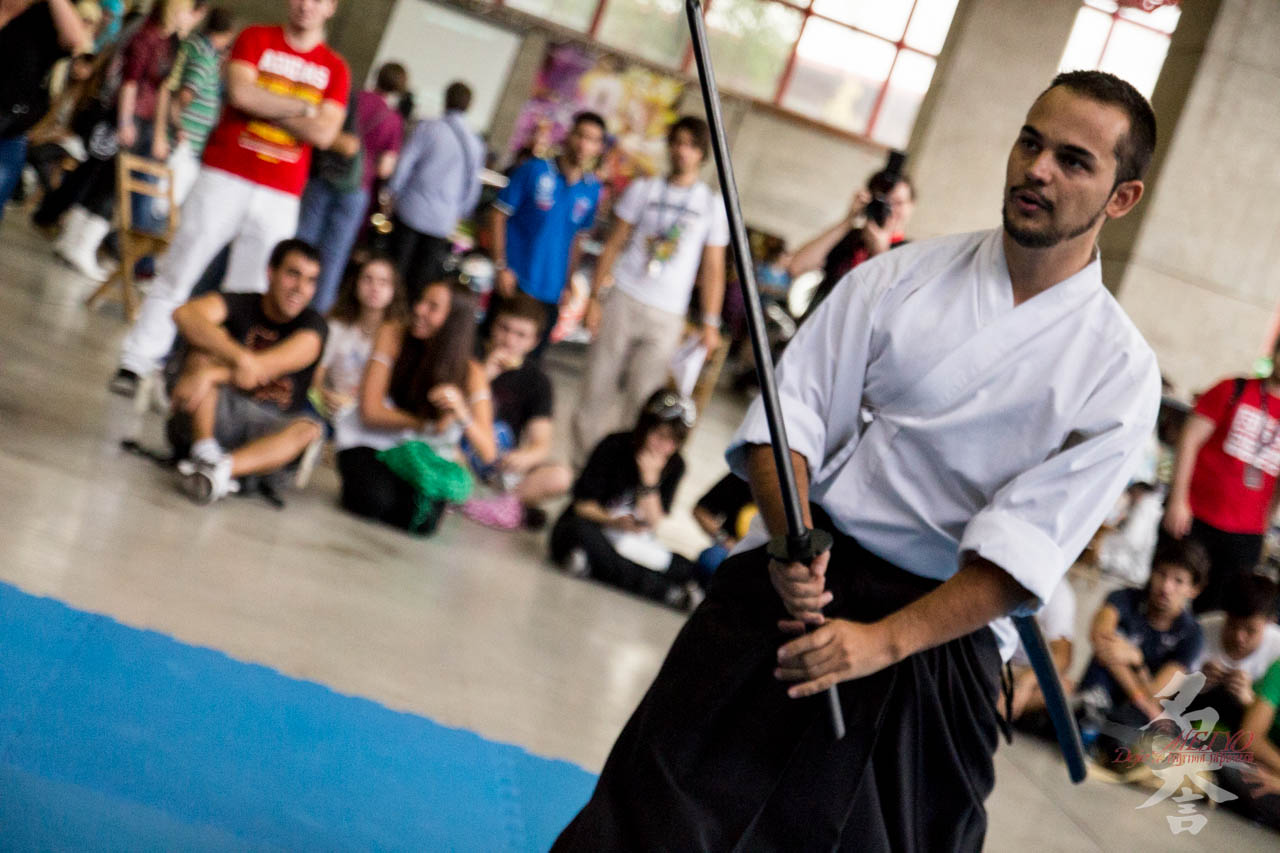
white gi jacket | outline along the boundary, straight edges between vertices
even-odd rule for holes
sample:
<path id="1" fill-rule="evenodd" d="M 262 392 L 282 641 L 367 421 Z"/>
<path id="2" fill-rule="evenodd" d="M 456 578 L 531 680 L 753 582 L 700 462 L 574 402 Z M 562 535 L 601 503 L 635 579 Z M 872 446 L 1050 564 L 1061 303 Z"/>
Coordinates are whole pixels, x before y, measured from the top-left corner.
<path id="1" fill-rule="evenodd" d="M 1001 566 L 1043 604 L 1111 509 L 1127 482 L 1155 425 L 1161 390 L 1156 357 L 1101 281 L 1099 260 L 1015 308 L 1000 229 L 915 242 L 857 266 L 837 287 L 791 342 L 778 367 L 779 394 L 791 448 L 806 457 L 811 475 L 810 497 L 830 514 L 836 527 L 872 552 L 906 570 L 934 579 L 949 579 L 970 552 Z M 746 445 L 770 443 L 761 400 L 754 402 L 726 453 L 731 469 L 745 478 Z M 1005 660 L 1018 642 L 1008 618 L 993 623 Z M 739 548 L 756 547 L 768 538 L 759 522 Z"/>

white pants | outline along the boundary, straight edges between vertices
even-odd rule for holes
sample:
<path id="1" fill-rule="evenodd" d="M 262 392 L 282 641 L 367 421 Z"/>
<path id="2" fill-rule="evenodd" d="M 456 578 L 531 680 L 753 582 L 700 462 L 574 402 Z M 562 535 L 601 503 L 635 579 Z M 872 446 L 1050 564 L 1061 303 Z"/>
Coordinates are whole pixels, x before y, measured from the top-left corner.
<path id="1" fill-rule="evenodd" d="M 157 263 L 157 272 L 134 325 L 123 344 L 120 366 L 141 375 L 151 372 L 171 349 L 176 332 L 172 312 L 186 301 L 199 278 L 225 245 L 232 244 L 223 292 L 266 292 L 266 267 L 274 245 L 296 234 L 299 206 L 299 197 L 253 183 L 223 171 L 203 166 L 182 209 L 181 223 L 169 248 Z"/>
<path id="2" fill-rule="evenodd" d="M 193 188 L 201 169 L 201 161 L 188 142 L 184 141 L 177 145 L 170 156 L 169 165 L 173 176 L 174 186 L 174 197 L 179 207 L 183 204 Z"/>
<path id="3" fill-rule="evenodd" d="M 582 467 L 597 443 L 618 428 L 630 429 L 649 396 L 667 382 L 672 358 L 684 334 L 686 318 L 642 303 L 613 287 L 604 296 L 600 327 L 589 349 L 579 402 L 571 422 L 574 466 Z"/>

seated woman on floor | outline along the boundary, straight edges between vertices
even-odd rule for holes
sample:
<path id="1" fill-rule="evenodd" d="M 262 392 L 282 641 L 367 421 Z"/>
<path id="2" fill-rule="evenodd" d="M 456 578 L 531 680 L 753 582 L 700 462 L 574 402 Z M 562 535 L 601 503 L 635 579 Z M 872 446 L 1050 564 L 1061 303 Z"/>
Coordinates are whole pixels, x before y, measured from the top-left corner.
<path id="1" fill-rule="evenodd" d="M 490 462 L 496 457 L 489 386 L 482 367 L 472 359 L 475 336 L 474 301 L 469 291 L 446 279 L 428 284 L 411 310 L 408 322 L 385 322 L 377 333 L 359 390 L 358 405 L 337 418 L 334 437 L 342 486 L 341 503 L 348 511 L 420 533 L 432 532 L 444 507 L 440 505 L 426 522 L 419 515 L 418 491 L 377 457 L 379 453 L 410 441 L 422 441 L 446 461 L 460 460 L 459 445 L 464 435 L 478 457 Z"/>
<path id="2" fill-rule="evenodd" d="M 691 609 L 703 597 L 694 580 L 695 568 L 691 561 L 664 548 L 652 533 L 669 512 L 685 466 L 680 450 L 696 417 L 693 402 L 673 391 L 659 390 L 648 399 L 633 430 L 608 436 L 596 446 L 573 488 L 573 502 L 558 520 L 550 536 L 550 550 L 553 560 L 576 576 L 590 576 L 638 594 L 683 609 Z"/>

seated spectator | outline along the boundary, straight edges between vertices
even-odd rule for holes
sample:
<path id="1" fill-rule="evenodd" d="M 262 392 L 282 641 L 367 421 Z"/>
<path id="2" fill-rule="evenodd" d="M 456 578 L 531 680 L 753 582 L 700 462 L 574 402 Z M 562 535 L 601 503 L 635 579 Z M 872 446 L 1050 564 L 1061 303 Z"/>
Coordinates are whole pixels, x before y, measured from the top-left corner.
<path id="1" fill-rule="evenodd" d="M 1224 610 L 1205 614 L 1198 619 L 1204 638 L 1204 648 L 1193 669 L 1204 673 L 1207 679 L 1200 702 L 1219 711 L 1219 727 L 1229 731 L 1235 730 L 1254 698 L 1253 684 L 1263 677 L 1273 662 L 1280 658 L 1280 627 L 1273 623 L 1277 594 L 1276 583 L 1261 574 L 1237 574 L 1230 579 L 1223 595 Z"/>
<path id="2" fill-rule="evenodd" d="M 320 414 L 331 421 L 356 404 L 359 387 L 376 333 L 386 321 L 403 321 L 408 312 L 405 295 L 396 270 L 389 258 L 373 254 L 362 264 L 353 278 L 349 278 L 340 291 L 337 302 L 329 314 L 329 338 L 321 361 L 314 374 L 312 400 Z"/>
<path id="3" fill-rule="evenodd" d="M 1067 674 L 1072 662 L 1073 640 L 1075 632 L 1076 596 L 1068 579 L 1064 577 L 1035 617 L 1043 632 L 1058 676 L 1068 685 Z M 1020 728 L 1053 738 L 1052 721 L 1046 715 L 1044 697 L 1024 646 L 1020 642 L 1010 662 L 1013 678 L 1012 699 L 1008 710 L 1002 701 L 999 710 Z"/>
<path id="4" fill-rule="evenodd" d="M 1280 705 L 1280 660 L 1271 664 L 1264 676 L 1253 686 L 1255 697 L 1244 716 L 1240 731 L 1254 734 L 1249 750 L 1254 760 L 1252 766 L 1244 768 L 1229 766 L 1218 772 L 1218 783 L 1239 798 L 1227 803 L 1229 807 L 1273 829 L 1280 830 L 1280 714 L 1276 713 Z"/>
<path id="5" fill-rule="evenodd" d="M 174 409 L 168 432 L 179 462 L 185 491 L 198 503 L 210 503 L 237 489 L 234 479 L 277 472 L 293 461 L 321 434 L 321 426 L 305 412 L 306 396 L 327 335 L 325 320 L 309 306 L 320 270 L 319 253 L 304 241 L 292 239 L 279 243 L 269 256 L 267 293 L 209 293 L 183 304 L 173 314 L 186 347 L 180 376 L 171 393 Z"/>
<path id="6" fill-rule="evenodd" d="M 492 390 L 498 459 L 486 465 L 473 453 L 467 454 L 478 477 L 502 493 L 494 497 L 473 499 L 463 506 L 463 512 L 475 521 L 504 529 L 525 528 L 538 529 L 546 525 L 546 513 L 538 505 L 567 493 L 573 482 L 570 467 L 549 460 L 553 442 L 553 390 L 549 378 L 529 356 L 540 339 L 545 312 L 541 304 L 525 294 L 520 293 L 500 303 L 492 326 L 483 368 Z"/>
<path id="7" fill-rule="evenodd" d="M 573 501 L 554 526 L 550 540 L 551 558 L 575 576 L 590 576 L 638 594 L 683 609 L 695 605 L 702 595 L 694 582 L 693 562 L 662 547 L 651 534 L 669 511 L 686 466 L 679 452 L 696 417 L 692 402 L 673 391 L 658 390 L 645 403 L 634 430 L 606 436 L 594 449 L 573 488 Z"/>
<path id="8" fill-rule="evenodd" d="M 1208 558 L 1202 546 L 1193 541 L 1166 538 L 1157 546 L 1148 583 L 1143 589 L 1122 589 L 1110 594 L 1093 619 L 1090 637 L 1095 654 L 1079 686 L 1086 719 L 1095 722 L 1103 717 L 1137 729 L 1164 713 L 1156 696 L 1174 676 L 1187 671 L 1200 655 L 1204 640 L 1189 605 L 1202 588 L 1208 573 Z M 1112 757 L 1114 746 L 1129 746 L 1100 739 L 1101 756 Z"/>
<path id="9" fill-rule="evenodd" d="M 482 462 L 491 463 L 497 458 L 489 385 L 482 366 L 472 359 L 475 331 L 474 303 L 469 292 L 449 281 L 437 281 L 426 286 L 413 306 L 407 323 L 392 321 L 383 324 L 375 338 L 359 391 L 357 405 L 346 410 L 335 422 L 335 442 L 342 485 L 341 503 L 350 512 L 420 533 L 431 533 L 439 517 L 438 512 L 427 526 L 414 526 L 418 497 L 413 487 L 377 458 L 378 453 L 408 441 L 423 441 L 445 459 L 458 460 L 460 441 L 465 437 Z"/>
<path id="10" fill-rule="evenodd" d="M 729 473 L 700 498 L 693 511 L 694 518 L 702 530 L 716 541 L 699 555 L 697 562 L 699 582 L 705 586 L 716 569 L 728 556 L 746 530 L 751 518 L 757 511 L 749 485 L 735 474 Z"/>

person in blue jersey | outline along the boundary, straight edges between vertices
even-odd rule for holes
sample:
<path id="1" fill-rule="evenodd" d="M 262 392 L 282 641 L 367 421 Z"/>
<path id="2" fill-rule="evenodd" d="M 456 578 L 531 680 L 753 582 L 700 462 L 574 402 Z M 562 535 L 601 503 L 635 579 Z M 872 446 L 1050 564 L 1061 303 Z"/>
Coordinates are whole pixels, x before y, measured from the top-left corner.
<path id="1" fill-rule="evenodd" d="M 578 112 L 560 153 L 553 159 L 531 159 L 515 171 L 493 205 L 490 220 L 490 239 L 497 272 L 495 279 L 495 296 L 499 301 L 521 291 L 541 302 L 546 312 L 539 343 L 531 357 L 540 357 L 558 320 L 560 298 L 569 274 L 569 259 L 578 233 L 590 227 L 596 216 L 601 184 L 591 170 L 604 147 L 606 131 L 604 120 L 594 112 Z"/>

